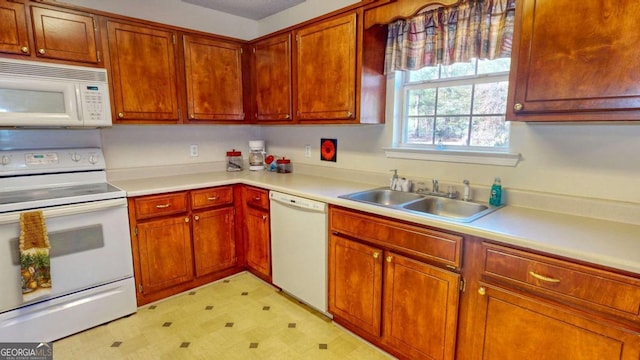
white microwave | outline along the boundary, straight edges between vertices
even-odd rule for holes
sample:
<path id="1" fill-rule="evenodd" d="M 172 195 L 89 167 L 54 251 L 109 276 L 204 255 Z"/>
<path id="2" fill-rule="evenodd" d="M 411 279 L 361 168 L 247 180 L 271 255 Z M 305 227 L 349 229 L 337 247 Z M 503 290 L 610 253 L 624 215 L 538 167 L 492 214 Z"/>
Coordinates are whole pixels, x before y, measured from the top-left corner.
<path id="1" fill-rule="evenodd" d="M 93 68 L 11 59 L 0 59 L 0 127 L 107 127 L 112 125 L 111 110 L 106 69 Z"/>

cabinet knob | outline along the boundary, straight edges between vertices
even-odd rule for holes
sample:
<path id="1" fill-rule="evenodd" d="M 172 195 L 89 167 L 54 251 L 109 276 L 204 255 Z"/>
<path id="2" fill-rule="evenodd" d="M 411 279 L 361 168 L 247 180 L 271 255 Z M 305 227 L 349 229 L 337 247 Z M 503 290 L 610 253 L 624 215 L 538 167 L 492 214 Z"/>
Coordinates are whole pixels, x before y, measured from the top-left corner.
<path id="1" fill-rule="evenodd" d="M 118 118 L 122 119 L 123 117 L 124 119 L 124 113 L 120 112 L 117 114 Z"/>
<path id="2" fill-rule="evenodd" d="M 374 259 L 378 259 L 380 255 L 378 252 L 374 252 L 373 255 L 373 257 Z"/>
<path id="3" fill-rule="evenodd" d="M 195 119 L 195 115 L 194 114 L 190 114 L 189 116 L 191 119 Z"/>
<path id="4" fill-rule="evenodd" d="M 285 119 L 290 119 L 291 117 L 291 115 L 290 114 L 286 114 L 285 117 Z"/>
<path id="5" fill-rule="evenodd" d="M 517 103 L 513 105 L 515 106 L 513 107 L 515 111 L 521 111 L 524 107 L 525 106 L 521 103 Z"/>
<path id="6" fill-rule="evenodd" d="M 393 258 L 392 256 L 387 256 L 386 259 L 387 262 L 390 263 L 392 262 Z"/>
<path id="7" fill-rule="evenodd" d="M 266 221 L 268 217 L 267 215 L 263 215 L 262 218 L 262 219 Z"/>
<path id="8" fill-rule="evenodd" d="M 45 55 L 46 51 L 45 53 L 45 49 L 42 48 L 38 50 L 38 53 L 42 55 Z"/>
<path id="9" fill-rule="evenodd" d="M 185 223 L 189 223 L 190 221 L 188 217 L 187 217 L 184 219 Z"/>
<path id="10" fill-rule="evenodd" d="M 482 296 L 484 296 L 486 293 L 486 289 L 485 287 L 481 287 L 478 289 L 478 293 Z"/>
<path id="11" fill-rule="evenodd" d="M 24 47 L 20 47 L 22 48 L 20 49 L 22 53 L 27 53 L 29 52 L 29 48 L 25 46 Z"/>
<path id="12" fill-rule="evenodd" d="M 352 118 L 353 116 L 353 112 L 349 111 L 348 113 L 347 111 L 347 116 L 348 118 Z"/>
<path id="13" fill-rule="evenodd" d="M 194 218 L 195 221 L 199 221 L 199 219 L 200 219 L 198 215 L 195 215 Z"/>

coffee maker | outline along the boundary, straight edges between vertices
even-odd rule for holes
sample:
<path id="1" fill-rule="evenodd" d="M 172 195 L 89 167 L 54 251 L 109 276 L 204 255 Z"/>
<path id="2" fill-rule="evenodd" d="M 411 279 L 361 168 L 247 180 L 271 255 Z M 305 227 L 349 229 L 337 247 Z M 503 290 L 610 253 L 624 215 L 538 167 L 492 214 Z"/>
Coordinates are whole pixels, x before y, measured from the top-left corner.
<path id="1" fill-rule="evenodd" d="M 253 140 L 249 142 L 249 170 L 255 171 L 260 170 L 264 170 L 265 158 L 266 154 L 264 142 L 263 140 Z"/>

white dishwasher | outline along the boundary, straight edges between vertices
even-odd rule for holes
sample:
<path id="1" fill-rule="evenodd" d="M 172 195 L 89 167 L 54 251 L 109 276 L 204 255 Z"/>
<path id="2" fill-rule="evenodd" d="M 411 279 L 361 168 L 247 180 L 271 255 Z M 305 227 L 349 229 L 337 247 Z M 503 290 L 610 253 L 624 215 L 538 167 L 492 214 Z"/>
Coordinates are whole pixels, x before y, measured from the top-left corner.
<path id="1" fill-rule="evenodd" d="M 272 282 L 285 292 L 327 315 L 327 289 L 328 233 L 327 204 L 312 200 L 278 192 L 270 191 L 272 270 Z"/>

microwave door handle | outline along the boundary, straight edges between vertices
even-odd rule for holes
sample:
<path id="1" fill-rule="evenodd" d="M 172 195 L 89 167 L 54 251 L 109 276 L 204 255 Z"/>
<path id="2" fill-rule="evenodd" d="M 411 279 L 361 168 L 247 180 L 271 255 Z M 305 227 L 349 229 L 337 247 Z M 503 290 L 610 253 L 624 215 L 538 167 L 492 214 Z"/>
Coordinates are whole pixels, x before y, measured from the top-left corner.
<path id="1" fill-rule="evenodd" d="M 76 111 L 79 123 L 82 124 L 84 123 L 84 113 L 82 97 L 83 95 L 81 89 L 81 85 L 79 84 L 75 84 L 75 89 L 76 97 L 75 95 L 76 103 L 76 107 L 77 107 Z"/>

